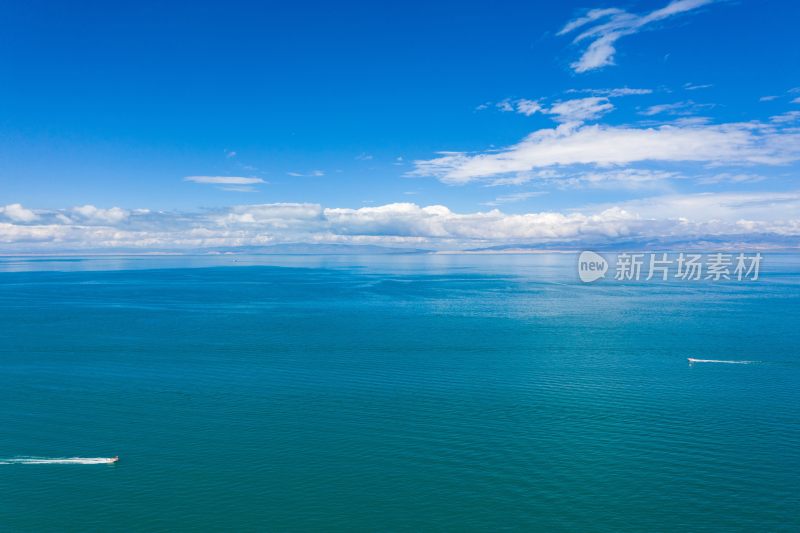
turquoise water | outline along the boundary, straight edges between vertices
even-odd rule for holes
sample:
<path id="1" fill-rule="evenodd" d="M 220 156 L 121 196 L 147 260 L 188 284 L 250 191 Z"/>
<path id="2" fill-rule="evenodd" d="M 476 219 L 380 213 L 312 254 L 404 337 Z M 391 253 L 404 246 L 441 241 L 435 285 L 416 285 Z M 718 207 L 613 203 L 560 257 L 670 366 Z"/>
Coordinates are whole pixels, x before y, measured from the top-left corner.
<path id="1" fill-rule="evenodd" d="M 153 531 L 174 530 L 299 531 L 510 530 L 587 531 L 798 531 L 800 525 L 800 257 L 768 255 L 759 282 L 578 283 L 573 255 L 516 256 L 284 257 L 239 258 L 83 258 L 36 260 L 9 257 L 0 260 L 0 462 L 0 502 L 0 528 L 4 531 Z M 119 464 L 19 464 L 20 458 L 105 457 L 120 455 Z M 758 361 L 751 364 L 687 364 L 687 358 Z"/>

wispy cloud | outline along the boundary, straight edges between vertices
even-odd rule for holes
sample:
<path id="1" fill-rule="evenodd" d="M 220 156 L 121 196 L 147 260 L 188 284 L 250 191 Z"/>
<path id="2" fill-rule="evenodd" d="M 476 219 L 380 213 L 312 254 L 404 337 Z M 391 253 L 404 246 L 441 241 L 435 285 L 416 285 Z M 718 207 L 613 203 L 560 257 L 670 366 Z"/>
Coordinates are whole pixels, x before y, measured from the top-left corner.
<path id="1" fill-rule="evenodd" d="M 325 175 L 325 172 L 321 170 L 312 170 L 312 171 L 305 173 L 291 171 L 286 174 L 293 177 L 321 177 Z"/>
<path id="2" fill-rule="evenodd" d="M 697 90 L 709 88 L 713 87 L 713 84 L 701 84 L 686 83 L 682 86 L 686 90 L 692 91 Z"/>
<path id="3" fill-rule="evenodd" d="M 582 122 L 597 119 L 614 109 L 613 104 L 605 97 L 588 97 L 586 98 L 569 100 L 557 102 L 550 107 L 547 113 L 553 115 L 558 122 Z"/>
<path id="4" fill-rule="evenodd" d="M 447 153 L 433 159 L 416 161 L 412 175 L 433 176 L 448 184 L 462 184 L 477 180 L 498 178 L 550 167 L 571 165 L 618 166 L 644 161 L 697 162 L 722 165 L 752 164 L 773 165 L 785 164 L 800 159 L 800 133 L 791 128 L 783 129 L 775 125 L 755 123 L 733 123 L 716 125 L 690 122 L 656 127 L 645 127 L 565 124 L 554 129 L 542 129 L 534 132 L 515 145 L 481 153 Z"/>
<path id="5" fill-rule="evenodd" d="M 576 168 L 563 167 L 557 170 L 549 169 L 532 172 L 520 172 L 509 178 L 496 178 L 489 181 L 488 186 L 497 186 L 520 185 L 531 182 L 537 182 L 541 184 L 551 185 L 563 190 L 581 188 L 589 188 L 623 190 L 658 189 L 669 190 L 668 181 L 687 178 L 679 172 L 635 167 L 623 168 L 616 168 L 611 170 Z M 485 205 L 495 205 L 489 203 Z"/>
<path id="6" fill-rule="evenodd" d="M 264 180 L 260 178 L 232 176 L 188 176 L 183 179 L 185 181 L 203 184 L 235 185 L 251 185 L 264 183 Z"/>
<path id="7" fill-rule="evenodd" d="M 737 173 L 725 172 L 699 178 L 697 183 L 706 184 L 737 183 L 750 183 L 762 181 L 767 178 L 763 175 L 751 173 Z"/>
<path id="8" fill-rule="evenodd" d="M 544 98 L 535 100 L 529 99 L 505 99 L 494 105 L 502 112 L 513 112 L 527 116 L 539 113 L 551 116 L 556 122 L 582 122 L 595 120 L 614 109 L 614 105 L 610 102 L 610 98 L 614 98 L 633 95 L 651 94 L 652 90 L 646 89 L 618 88 L 616 89 L 599 89 L 571 90 L 566 93 L 585 93 L 592 94 L 592 96 L 555 101 L 551 104 L 546 104 Z M 477 109 L 484 109 L 489 106 L 484 104 Z"/>
<path id="9" fill-rule="evenodd" d="M 651 116 L 659 114 L 682 115 L 689 115 L 703 109 L 713 108 L 715 104 L 700 104 L 690 100 L 689 100 L 665 104 L 660 104 L 651 106 L 639 112 L 639 114 L 646 116 Z"/>
<path id="10" fill-rule="evenodd" d="M 791 111 L 781 114 L 770 117 L 771 122 L 778 124 L 788 124 L 794 122 L 800 121 L 800 111 Z"/>
<path id="11" fill-rule="evenodd" d="M 562 188 L 583 187 L 613 189 L 617 190 L 624 189 L 630 190 L 637 189 L 666 189 L 665 184 L 670 180 L 684 178 L 680 173 L 670 171 L 635 168 L 626 168 L 622 169 L 586 171 L 573 173 L 565 173 L 561 178 L 554 180 Z"/>
<path id="12" fill-rule="evenodd" d="M 502 112 L 515 112 L 527 116 L 531 116 L 538 112 L 546 112 L 546 108 L 543 108 L 539 100 L 521 99 L 514 100 L 507 98 L 495 104 L 495 107 Z M 487 107 L 479 108 L 477 109 L 484 109 Z"/>
<path id="13" fill-rule="evenodd" d="M 568 93 L 586 93 L 599 96 L 616 97 L 635 95 L 643 95 L 652 94 L 654 90 L 648 89 L 621 87 L 623 88 L 601 89 L 572 89 L 565 91 Z"/>
<path id="14" fill-rule="evenodd" d="M 184 181 L 202 184 L 215 185 L 217 189 L 230 192 L 250 193 L 259 191 L 255 185 L 266 183 L 263 179 L 254 177 L 228 176 L 186 176 Z"/>
<path id="15" fill-rule="evenodd" d="M 496 206 L 504 204 L 520 202 L 532 198 L 542 196 L 548 193 L 545 191 L 528 191 L 526 192 L 521 192 L 498 196 L 498 197 L 491 201 L 486 202 L 482 205 L 491 206 Z"/>
<path id="16" fill-rule="evenodd" d="M 517 112 L 526 116 L 530 116 L 538 112 L 542 111 L 542 106 L 538 101 L 525 99 L 521 99 L 516 102 L 516 106 Z"/>
<path id="17" fill-rule="evenodd" d="M 588 43 L 580 59 L 570 65 L 574 71 L 579 73 L 597 69 L 614 64 L 614 56 L 616 52 L 616 43 L 620 38 L 638 33 L 654 23 L 682 13 L 688 12 L 709 4 L 715 0 L 674 0 L 666 6 L 644 15 L 637 15 L 618 8 L 592 9 L 583 16 L 569 22 L 557 34 L 564 35 L 583 28 L 582 32 L 577 35 L 573 42 L 583 44 Z"/>
<path id="18" fill-rule="evenodd" d="M 603 96 L 593 96 L 591 97 L 581 98 L 558 101 L 549 106 L 543 106 L 540 100 L 519 99 L 515 100 L 507 99 L 497 103 L 495 107 L 504 112 L 513 112 L 528 116 L 538 113 L 552 116 L 556 122 L 582 122 L 599 118 L 615 108 L 608 98 Z"/>

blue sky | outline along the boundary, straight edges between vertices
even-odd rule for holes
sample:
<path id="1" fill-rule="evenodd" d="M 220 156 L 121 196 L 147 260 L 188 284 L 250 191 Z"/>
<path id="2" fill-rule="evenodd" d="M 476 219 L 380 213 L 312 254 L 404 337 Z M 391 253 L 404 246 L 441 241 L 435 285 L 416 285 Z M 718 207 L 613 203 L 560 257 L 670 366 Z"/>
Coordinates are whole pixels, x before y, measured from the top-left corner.
<path id="1" fill-rule="evenodd" d="M 256 245 L 301 241 L 453 248 L 515 243 L 526 244 L 698 241 L 748 242 L 788 246 L 800 235 L 798 164 L 800 157 L 800 48 L 795 37 L 800 5 L 739 1 L 586 2 L 404 2 L 386 6 L 373 2 L 206 2 L 178 3 L 30 2 L 5 4 L 0 24 L 0 207 L 0 252 L 129 247 L 148 249 Z"/>

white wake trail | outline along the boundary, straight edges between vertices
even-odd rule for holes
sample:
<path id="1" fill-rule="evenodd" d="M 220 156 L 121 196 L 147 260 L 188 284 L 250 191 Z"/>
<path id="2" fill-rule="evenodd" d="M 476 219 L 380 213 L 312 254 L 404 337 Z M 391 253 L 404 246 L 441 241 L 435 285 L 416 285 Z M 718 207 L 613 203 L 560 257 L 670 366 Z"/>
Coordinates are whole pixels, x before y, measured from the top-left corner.
<path id="1" fill-rule="evenodd" d="M 759 361 L 741 360 L 725 360 L 705 359 L 687 358 L 690 365 L 696 363 L 709 363 L 732 364 L 752 364 L 759 363 Z"/>
<path id="2" fill-rule="evenodd" d="M 78 464 L 82 465 L 103 464 L 113 464 L 116 458 L 100 457 L 80 457 L 58 458 L 26 457 L 18 457 L 16 458 L 4 459 L 0 460 L 0 464 L 22 464 L 26 465 L 41 464 Z"/>

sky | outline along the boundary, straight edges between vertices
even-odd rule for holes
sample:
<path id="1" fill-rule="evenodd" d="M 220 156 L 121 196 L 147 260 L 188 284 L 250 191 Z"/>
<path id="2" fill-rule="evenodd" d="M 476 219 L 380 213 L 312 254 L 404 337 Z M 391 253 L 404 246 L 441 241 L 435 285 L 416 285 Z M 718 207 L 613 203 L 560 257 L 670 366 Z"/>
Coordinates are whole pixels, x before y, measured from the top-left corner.
<path id="1" fill-rule="evenodd" d="M 694 245 L 797 249 L 800 235 L 800 53 L 796 34 L 800 3 L 746 0 L 399 2 L 10 2 L 0 2 L 0 253 L 97 250 L 187 250 L 294 243 L 362 244 L 445 250 L 499 246 L 586 247 Z"/>

